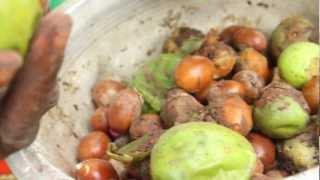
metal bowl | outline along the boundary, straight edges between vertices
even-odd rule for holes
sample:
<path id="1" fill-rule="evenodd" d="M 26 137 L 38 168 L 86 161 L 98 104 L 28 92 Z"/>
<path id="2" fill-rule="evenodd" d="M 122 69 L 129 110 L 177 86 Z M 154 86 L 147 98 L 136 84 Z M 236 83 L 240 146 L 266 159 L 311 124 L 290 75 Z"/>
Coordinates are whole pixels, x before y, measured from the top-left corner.
<path id="1" fill-rule="evenodd" d="M 59 76 L 59 83 L 60 99 L 57 105 L 53 108 L 43 117 L 39 134 L 36 140 L 30 147 L 19 152 L 8 158 L 13 171 L 19 179 L 30 180 L 38 179 L 45 180 L 63 180 L 72 179 L 76 162 L 76 149 L 80 138 L 88 132 L 88 120 L 94 108 L 91 102 L 90 90 L 95 81 L 102 77 L 106 77 L 129 80 L 136 68 L 146 60 L 150 59 L 160 53 L 162 43 L 174 27 L 181 25 L 186 25 L 200 29 L 206 32 L 211 27 L 221 28 L 233 24 L 246 24 L 258 27 L 268 35 L 283 18 L 292 15 L 302 15 L 308 18 L 318 26 L 318 10 L 319 6 L 317 0 L 233 0 L 107 0 L 71 0 L 62 7 L 64 11 L 71 15 L 74 21 L 74 26 L 71 39 L 68 46 L 64 63 Z M 286 179 L 291 180 L 306 179 L 319 179 L 318 167 Z"/>

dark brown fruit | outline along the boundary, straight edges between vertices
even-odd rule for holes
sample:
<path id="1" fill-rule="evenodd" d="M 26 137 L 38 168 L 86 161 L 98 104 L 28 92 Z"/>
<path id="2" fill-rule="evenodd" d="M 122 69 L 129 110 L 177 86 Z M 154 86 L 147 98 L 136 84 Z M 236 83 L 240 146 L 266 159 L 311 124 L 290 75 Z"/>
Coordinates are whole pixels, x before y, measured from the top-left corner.
<path id="1" fill-rule="evenodd" d="M 90 125 L 92 129 L 92 130 L 99 131 L 108 132 L 108 127 L 107 114 L 108 108 L 102 107 L 101 107 L 97 109 L 96 110 L 92 116 L 90 120 Z"/>
<path id="2" fill-rule="evenodd" d="M 212 62 L 208 58 L 200 56 L 189 56 L 185 58 L 181 61 L 181 62 L 177 67 L 175 73 L 175 78 L 177 86 L 191 93 L 199 92 L 201 90 L 209 85 L 212 79 L 213 73 L 213 66 Z"/>
<path id="3" fill-rule="evenodd" d="M 133 90 L 129 89 L 127 89 L 122 91 L 115 97 L 113 102 L 109 107 L 108 115 L 107 116 L 109 127 L 112 131 L 119 133 L 125 133 L 128 131 L 133 120 L 137 119 L 140 115 L 143 102 L 139 95 Z"/>
<path id="4" fill-rule="evenodd" d="M 244 85 L 236 81 L 232 80 L 221 80 L 216 83 L 212 84 L 209 88 L 207 97 L 208 99 L 208 101 L 214 100 L 214 98 L 218 96 L 229 95 L 239 95 L 240 97 L 244 97 L 246 92 L 245 93 L 245 89 Z"/>
<path id="5" fill-rule="evenodd" d="M 317 113 L 319 106 L 319 87 L 320 89 L 319 83 L 320 79 L 318 75 L 317 77 L 313 77 L 303 88 L 303 94 L 311 110 L 312 115 L 313 114 Z"/>
<path id="6" fill-rule="evenodd" d="M 269 68 L 268 65 L 268 61 L 265 56 L 260 53 L 254 49 L 252 48 L 246 48 L 240 52 L 240 58 L 238 63 L 237 64 L 237 68 L 236 66 L 237 71 L 248 70 L 254 71 L 262 78 L 267 82 L 270 80 L 271 73 Z"/>
<path id="7" fill-rule="evenodd" d="M 222 42 L 216 42 L 212 44 L 211 44 L 204 42 L 204 43 L 200 49 L 197 53 L 199 55 L 207 57 L 212 60 L 213 64 L 213 79 L 219 79 L 219 78 L 227 76 L 232 70 L 235 64 L 237 59 L 237 55 L 235 51 L 229 46 Z"/>
<path id="8" fill-rule="evenodd" d="M 105 133 L 97 131 L 95 131 L 88 134 L 88 135 L 81 139 L 80 143 L 78 147 L 78 156 L 77 154 L 78 160 L 80 160 L 81 161 L 89 159 L 96 158 L 100 159 L 105 158 L 106 152 L 108 148 L 109 142 L 110 144 L 110 140 L 109 138 Z"/>
<path id="9" fill-rule="evenodd" d="M 212 118 L 216 120 L 221 124 L 245 136 L 250 132 L 253 126 L 252 114 L 252 110 L 250 106 L 241 98 L 237 95 L 224 95 L 222 96 L 216 96 L 211 98 L 209 102 L 209 107 L 211 114 Z"/>
<path id="10" fill-rule="evenodd" d="M 136 139 L 143 136 L 147 134 L 149 134 L 149 135 L 157 131 L 162 130 L 160 119 L 160 116 L 156 114 L 144 114 L 139 118 L 133 121 L 130 128 L 129 133 L 130 131 L 130 136 L 132 139 Z"/>
<path id="11" fill-rule="evenodd" d="M 267 137 L 260 134 L 254 133 L 250 133 L 248 136 L 248 140 L 250 141 L 256 152 L 257 156 L 262 162 L 266 170 L 270 170 L 275 164 L 275 159 L 276 151 L 274 143 L 268 138 Z"/>
<path id="12" fill-rule="evenodd" d="M 77 180 L 118 180 L 119 178 L 117 174 L 117 173 L 113 167 L 108 161 L 99 159 L 89 159 L 87 160 L 82 162 L 76 165 L 76 176 Z"/>
<path id="13" fill-rule="evenodd" d="M 113 100 L 116 95 L 122 90 L 126 88 L 122 83 L 112 80 L 103 80 L 98 82 L 97 82 L 92 90 L 92 97 L 94 102 L 98 107 L 103 106 L 109 106 L 110 104 Z"/>
<path id="14" fill-rule="evenodd" d="M 208 103 L 207 102 L 207 97 L 211 86 L 215 83 L 216 83 L 216 81 L 212 81 L 207 87 L 196 93 L 195 94 L 196 99 L 201 103 L 204 104 Z"/>
<path id="15" fill-rule="evenodd" d="M 260 97 L 262 90 L 265 85 L 265 81 L 259 76 L 258 76 L 256 72 L 247 70 L 243 70 L 245 71 L 240 71 L 233 76 L 233 80 L 243 84 L 245 91 L 244 99 L 249 103 L 251 104 L 252 103 Z"/>

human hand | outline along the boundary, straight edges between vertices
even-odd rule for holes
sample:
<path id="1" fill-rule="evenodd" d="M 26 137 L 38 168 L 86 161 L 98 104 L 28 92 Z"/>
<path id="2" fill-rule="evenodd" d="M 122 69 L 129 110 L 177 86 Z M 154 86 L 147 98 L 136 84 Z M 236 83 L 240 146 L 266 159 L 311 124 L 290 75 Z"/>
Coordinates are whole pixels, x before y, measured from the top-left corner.
<path id="1" fill-rule="evenodd" d="M 0 50 L 0 160 L 15 152 L 27 146 L 32 143 L 36 136 L 39 128 L 40 120 L 43 114 L 56 103 L 57 98 L 56 87 L 56 82 L 57 74 L 62 63 L 65 49 L 72 25 L 71 18 L 61 12 L 50 12 L 41 19 L 37 30 L 34 35 L 23 65 L 23 58 L 19 53 L 12 50 Z M 47 1 L 41 0 L 45 8 Z"/>

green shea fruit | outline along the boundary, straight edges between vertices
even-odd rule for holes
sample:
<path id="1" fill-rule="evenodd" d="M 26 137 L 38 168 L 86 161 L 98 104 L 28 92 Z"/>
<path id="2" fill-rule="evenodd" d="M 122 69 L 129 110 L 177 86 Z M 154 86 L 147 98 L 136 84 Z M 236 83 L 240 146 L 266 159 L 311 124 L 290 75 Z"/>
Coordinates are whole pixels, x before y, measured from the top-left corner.
<path id="1" fill-rule="evenodd" d="M 28 49 L 29 42 L 32 36 L 40 18 L 42 14 L 42 10 L 41 5 L 39 0 L 1 0 L 0 3 L 0 49 L 7 49 L 16 50 L 23 55 L 25 55 Z"/>
<path id="2" fill-rule="evenodd" d="M 249 180 L 255 168 L 257 158 L 253 148 L 246 138 L 235 132 L 227 128 L 213 123 L 205 122 L 191 122 L 175 126 L 164 133 L 160 138 L 154 147 L 151 154 L 151 174 L 153 180 L 228 180 L 232 179 L 243 180 Z"/>
<path id="3" fill-rule="evenodd" d="M 279 24 L 273 32 L 272 34 L 271 41 L 271 52 L 274 57 L 277 58 L 280 56 L 281 52 L 291 44 L 297 42 L 303 41 L 307 41 L 311 39 L 312 32 L 314 31 L 314 25 L 307 19 L 301 16 L 293 16 L 285 19 Z"/>
<path id="4" fill-rule="evenodd" d="M 303 108 L 293 97 L 287 96 L 279 96 L 275 99 L 261 107 L 254 107 L 254 119 L 256 127 L 265 134 L 272 138 L 281 139 L 289 138 L 300 133 L 305 128 L 309 121 L 309 117 L 307 112 Z"/>
<path id="5" fill-rule="evenodd" d="M 291 85 L 297 88 L 302 88 L 304 84 L 305 84 L 314 76 L 319 75 L 319 69 L 320 49 L 319 45 L 314 43 L 308 42 L 298 42 L 292 44 L 285 49 L 280 56 L 278 60 L 278 66 L 281 77 Z"/>

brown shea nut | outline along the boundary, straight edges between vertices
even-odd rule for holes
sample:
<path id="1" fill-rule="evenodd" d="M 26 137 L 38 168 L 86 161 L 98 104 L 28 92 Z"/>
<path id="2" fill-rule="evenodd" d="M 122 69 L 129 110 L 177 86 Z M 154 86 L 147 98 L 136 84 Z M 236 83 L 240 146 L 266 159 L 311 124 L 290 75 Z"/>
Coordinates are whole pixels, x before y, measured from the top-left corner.
<path id="1" fill-rule="evenodd" d="M 103 80 L 96 83 L 92 90 L 92 97 L 94 102 L 98 107 L 105 106 L 109 106 L 113 100 L 116 95 L 122 90 L 126 88 L 126 86 L 121 83 L 117 81 L 111 80 Z"/>
<path id="2" fill-rule="evenodd" d="M 147 134 L 151 134 L 157 131 L 162 130 L 160 119 L 160 116 L 156 114 L 145 114 L 140 117 L 140 118 L 133 120 L 129 132 L 132 139 L 136 139 L 143 136 Z"/>
<path id="3" fill-rule="evenodd" d="M 93 130 L 98 131 L 102 131 L 107 133 L 108 131 L 108 127 L 107 114 L 108 108 L 104 107 L 99 107 L 94 113 L 91 117 L 90 120 L 90 125 L 92 129 Z"/>
<path id="4" fill-rule="evenodd" d="M 240 52 L 240 57 L 239 62 L 238 62 L 236 67 L 237 71 L 247 70 L 251 70 L 254 71 L 267 82 L 270 78 L 271 74 L 270 70 L 268 66 L 268 61 L 266 57 L 254 49 L 252 48 L 246 48 Z"/>
<path id="5" fill-rule="evenodd" d="M 195 92 L 195 97 L 200 103 L 205 104 L 207 103 L 207 96 L 208 96 L 211 85 L 213 85 L 213 84 L 217 82 L 215 81 L 211 81 L 211 82 L 207 87 L 196 93 Z"/>
<path id="6" fill-rule="evenodd" d="M 209 100 L 209 106 L 211 114 L 211 116 L 221 124 L 245 136 L 250 132 L 253 126 L 252 114 L 252 110 L 251 108 L 240 96 L 236 95 L 223 95 L 221 96 L 217 96 Z"/>
<path id="7" fill-rule="evenodd" d="M 240 97 L 244 97 L 245 93 L 245 89 L 244 85 L 236 81 L 232 80 L 221 80 L 216 83 L 211 85 L 209 88 L 207 97 L 209 101 L 214 100 L 214 99 L 217 96 L 230 95 L 239 95 Z"/>
<path id="8" fill-rule="evenodd" d="M 175 78 L 177 86 L 191 93 L 195 93 L 198 92 L 204 88 L 208 86 L 212 79 L 213 73 L 213 66 L 212 62 L 208 58 L 201 56 L 187 56 L 189 57 L 185 57 L 177 67 L 175 71 Z"/>
<path id="9" fill-rule="evenodd" d="M 199 55 L 207 57 L 212 60 L 213 64 L 213 79 L 218 79 L 226 76 L 231 72 L 233 68 L 236 63 L 237 57 L 238 59 L 236 52 L 229 46 L 222 42 L 216 42 L 211 44 L 204 42 L 204 43 L 200 49 L 197 53 Z"/>
<path id="10" fill-rule="evenodd" d="M 82 161 L 88 159 L 95 158 L 101 159 L 105 158 L 106 152 L 108 148 L 110 141 L 109 137 L 104 133 L 99 131 L 95 131 L 90 133 L 89 134 L 80 140 L 80 143 L 78 147 L 78 156 L 77 154 L 78 160 Z"/>
<path id="11" fill-rule="evenodd" d="M 257 156 L 262 162 L 265 168 L 265 170 L 269 170 L 274 167 L 275 161 L 276 149 L 274 143 L 267 137 L 263 135 L 255 133 L 250 133 L 247 137 L 248 139 L 251 143 L 256 152 Z"/>
<path id="12" fill-rule="evenodd" d="M 134 120 L 140 117 L 143 102 L 142 98 L 139 96 L 137 92 L 131 89 L 126 89 L 120 92 L 119 92 L 117 96 L 113 100 L 112 104 L 110 104 L 107 116 L 109 128 L 113 131 L 117 133 L 125 133 L 128 131 L 133 120 Z"/>
<path id="13" fill-rule="evenodd" d="M 117 174 L 117 173 L 113 167 L 108 161 L 100 159 L 88 159 L 76 165 L 76 176 L 77 180 L 118 180 L 119 178 Z"/>
<path id="14" fill-rule="evenodd" d="M 231 26 L 223 31 L 221 36 L 224 41 L 228 42 L 228 41 L 236 48 L 240 50 L 250 47 L 255 49 L 260 52 L 265 52 L 267 49 L 268 45 L 268 41 L 265 35 L 261 32 L 256 29 L 250 27 L 244 26 Z"/>
<path id="15" fill-rule="evenodd" d="M 317 77 L 313 77 L 303 88 L 303 94 L 311 110 L 312 115 L 313 114 L 317 113 L 319 106 L 319 87 L 320 89 L 319 83 L 320 79 L 318 75 Z"/>
<path id="16" fill-rule="evenodd" d="M 245 92 L 244 99 L 250 104 L 260 97 L 263 87 L 265 86 L 265 82 L 256 72 L 248 70 L 242 70 L 244 71 L 240 71 L 233 76 L 233 80 L 238 82 L 242 84 L 244 87 Z"/>

